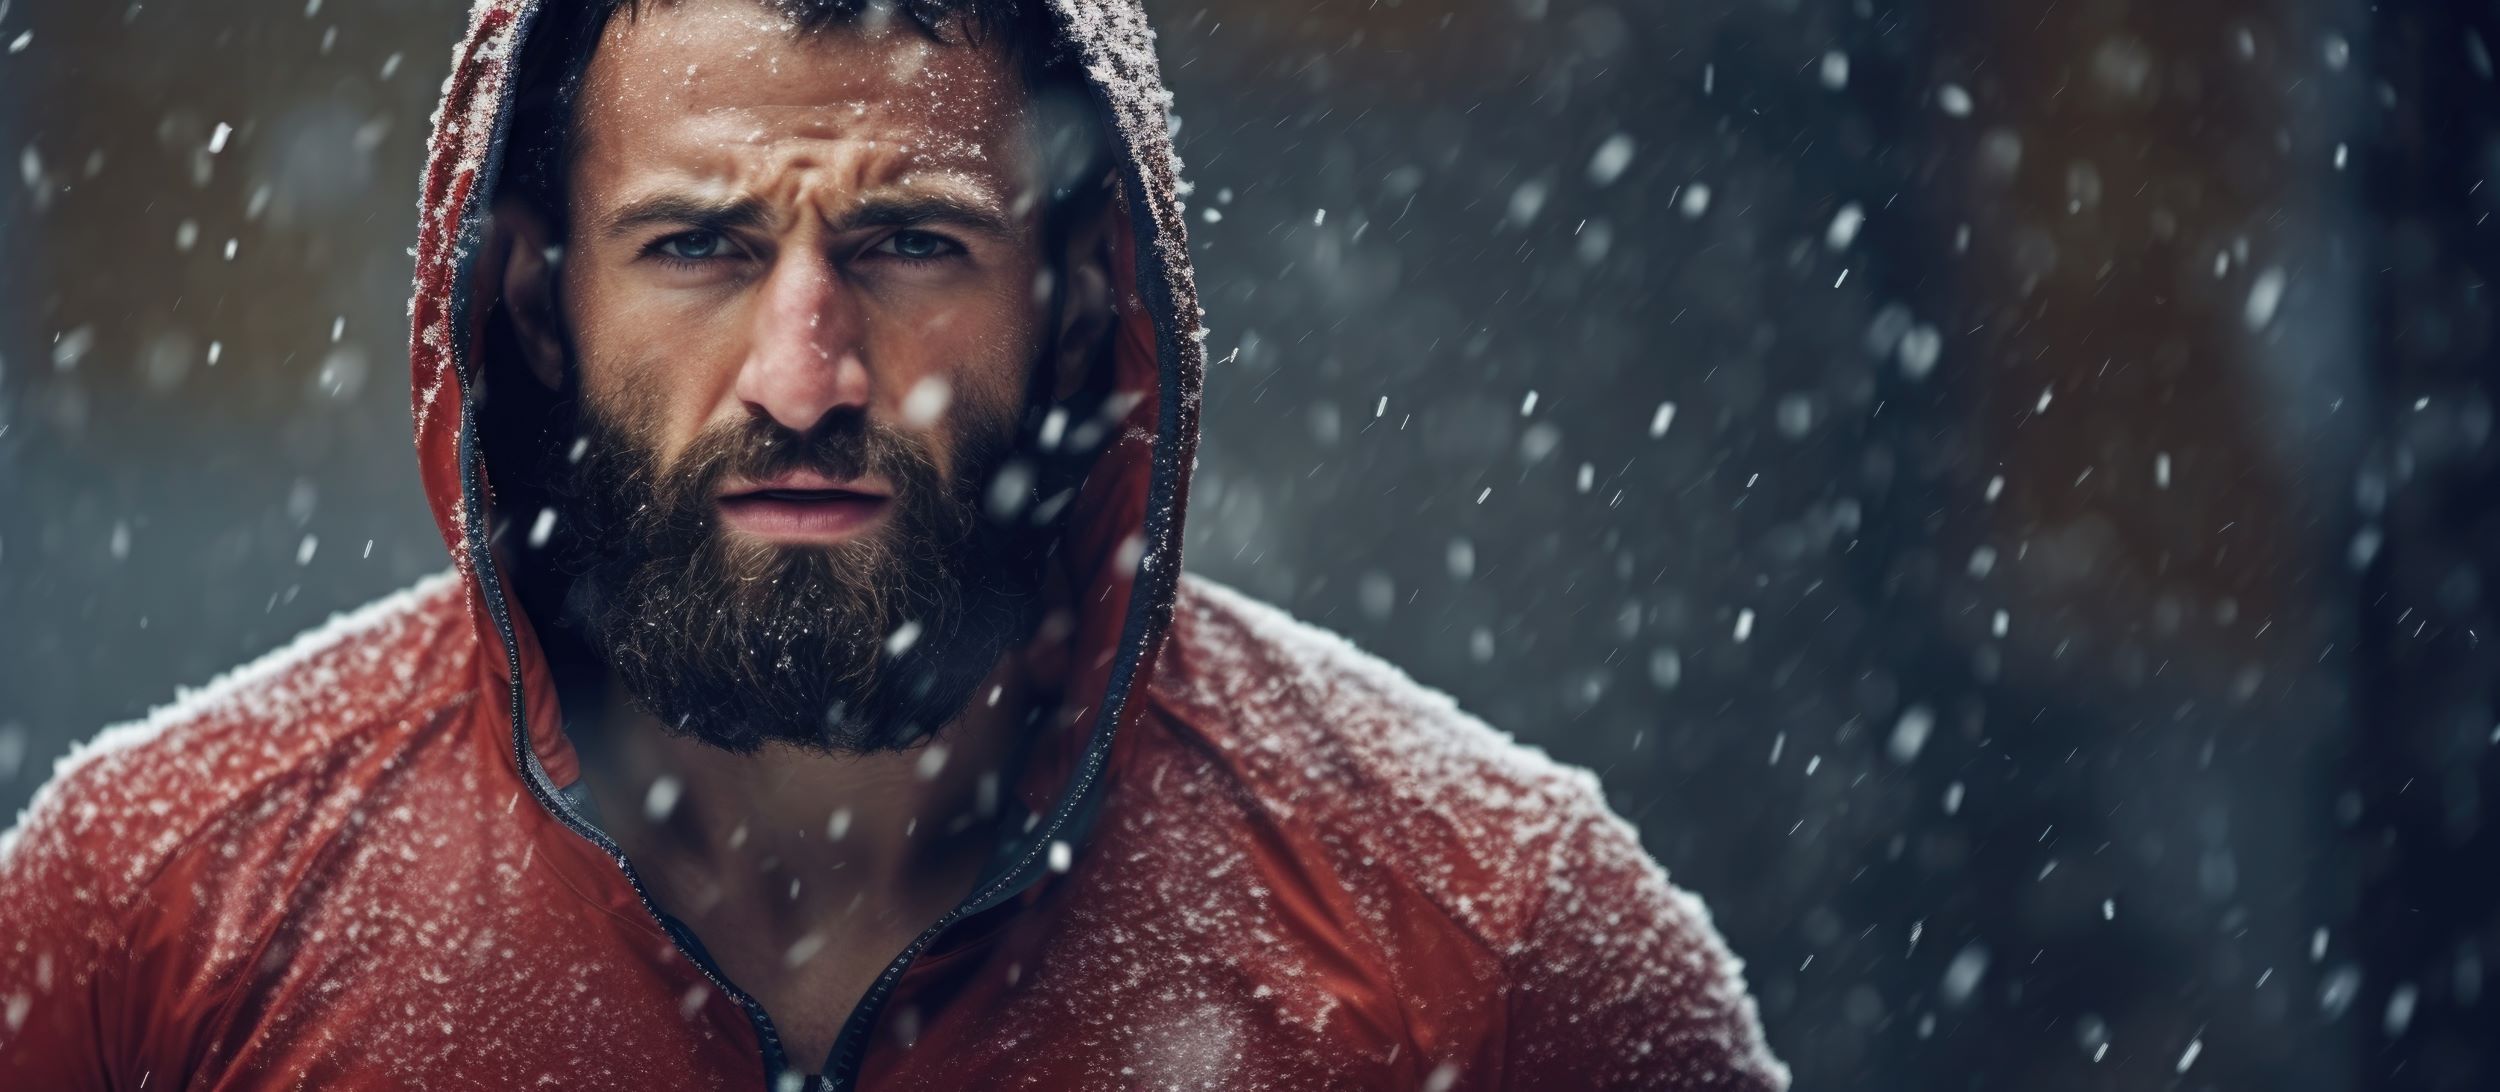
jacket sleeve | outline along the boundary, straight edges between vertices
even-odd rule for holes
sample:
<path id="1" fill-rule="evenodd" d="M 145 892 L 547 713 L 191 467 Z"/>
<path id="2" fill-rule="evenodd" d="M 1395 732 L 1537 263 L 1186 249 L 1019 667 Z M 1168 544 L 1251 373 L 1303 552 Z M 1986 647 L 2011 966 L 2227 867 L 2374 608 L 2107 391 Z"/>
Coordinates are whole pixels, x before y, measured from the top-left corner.
<path id="1" fill-rule="evenodd" d="M 68 800 L 75 779 L 46 787 L 15 829 L 0 834 L 0 1089 L 100 1090 L 116 1087 L 112 1030 L 118 1011 L 125 946 L 118 937 L 125 901 L 97 863 L 103 855 L 71 833 L 78 825 L 76 805 Z"/>
<path id="2" fill-rule="evenodd" d="M 1591 812 L 1578 820 L 1565 838 L 1541 908 L 1511 957 L 1505 1088 L 1785 1090 L 1790 1075 L 1765 1042 L 1757 1011 L 1741 977 L 1742 966 L 1713 927 L 1702 901 L 1670 885 L 1664 872 L 1640 847 L 1634 829 L 1592 799 Z"/>

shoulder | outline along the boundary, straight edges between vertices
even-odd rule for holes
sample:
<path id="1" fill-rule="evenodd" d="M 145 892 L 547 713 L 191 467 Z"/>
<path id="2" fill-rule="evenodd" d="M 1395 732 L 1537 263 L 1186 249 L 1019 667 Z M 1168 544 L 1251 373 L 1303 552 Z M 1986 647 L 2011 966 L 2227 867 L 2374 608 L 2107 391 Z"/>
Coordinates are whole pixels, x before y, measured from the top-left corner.
<path id="1" fill-rule="evenodd" d="M 1227 766 L 1264 812 L 1370 846 L 1369 860 L 1421 887 L 1497 952 L 1523 944 L 1532 918 L 1599 843 L 1640 853 L 1627 828 L 1608 811 L 1594 775 L 1562 764 L 1461 710 L 1455 701 L 1335 635 L 1208 580 L 1183 579 L 1172 636 L 1153 683 L 1160 706 L 1185 733 L 1228 756 Z"/>
<path id="2" fill-rule="evenodd" d="M 1576 1069 L 1595 1087 L 1643 1087 L 1663 1075 L 1681 1086 L 1784 1087 L 1787 1073 L 1766 1050 L 1738 961 L 1722 942 L 1701 900 L 1673 886 L 1626 822 L 1610 811 L 1594 774 L 1559 762 L 1462 711 L 1454 701 L 1337 636 L 1212 582 L 1184 578 L 1168 646 L 1153 685 L 1158 712 L 1169 730 L 1213 751 L 1258 810 L 1302 829 L 1321 843 L 1346 845 L 1338 871 L 1387 871 L 1466 931 L 1504 968 L 1518 1061 Z"/>
<path id="3" fill-rule="evenodd" d="M 1530 1072 L 1570 1073 L 1573 1085 L 1594 1088 L 1702 1088 L 1785 1089 L 1789 1071 L 1767 1048 L 1757 1006 L 1743 982 L 1743 962 L 1729 949 L 1700 898 L 1671 884 L 1665 872 L 1640 846 L 1636 830 L 1600 805 L 1601 814 L 1576 828 L 1561 851 L 1563 865 L 1547 878 L 1545 895 L 1525 938 L 1510 951 L 1514 1063 Z"/>
<path id="4" fill-rule="evenodd" d="M 0 840 L 0 891 L 34 923 L 75 924 L 92 944 L 110 945 L 110 933 L 168 862 L 204 832 L 247 812 L 274 818 L 287 810 L 281 796 L 310 794 L 296 775 L 375 727 L 389 725 L 458 699 L 453 684 L 467 675 L 469 644 L 462 585 L 447 572 L 333 619 L 281 648 L 173 701 L 138 721 L 108 728 L 61 759 L 53 775 Z"/>

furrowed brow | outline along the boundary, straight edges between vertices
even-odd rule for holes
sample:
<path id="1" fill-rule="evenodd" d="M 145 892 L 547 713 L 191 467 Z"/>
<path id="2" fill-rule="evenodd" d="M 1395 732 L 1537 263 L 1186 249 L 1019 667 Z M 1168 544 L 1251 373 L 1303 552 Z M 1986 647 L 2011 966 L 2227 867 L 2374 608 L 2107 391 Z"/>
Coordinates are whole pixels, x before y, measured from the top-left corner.
<path id="1" fill-rule="evenodd" d="M 768 218 L 764 204 L 751 197 L 714 200 L 676 194 L 662 194 L 627 204 L 607 218 L 605 234 L 613 239 L 656 225 L 677 225 L 712 231 L 731 231 L 759 226 Z"/>

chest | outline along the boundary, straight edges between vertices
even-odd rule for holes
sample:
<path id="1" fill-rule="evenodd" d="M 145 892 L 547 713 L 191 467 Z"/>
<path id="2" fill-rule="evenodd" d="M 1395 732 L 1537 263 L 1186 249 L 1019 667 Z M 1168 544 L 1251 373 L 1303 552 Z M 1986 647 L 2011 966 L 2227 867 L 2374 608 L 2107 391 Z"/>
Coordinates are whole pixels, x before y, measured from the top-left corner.
<path id="1" fill-rule="evenodd" d="M 304 1087 L 330 1089 L 563 1086 L 637 1087 L 643 1073 L 720 1074 L 731 1087 L 762 1071 L 752 1027 L 660 933 L 585 895 L 524 844 L 484 847 L 411 839 L 346 844 L 338 856 L 295 876 L 295 886 L 216 885 L 210 898 L 133 949 L 133 980 L 174 984 L 132 1032 L 130 1084 L 153 1072 L 146 1086 L 228 1090 Z"/>
<path id="2" fill-rule="evenodd" d="M 789 1064 L 805 1072 L 818 1072 L 865 994 L 896 956 L 917 936 L 917 931 L 899 924 L 833 920 L 785 942 L 764 928 L 730 928 L 719 922 L 700 930 L 708 954 L 720 971 L 766 1010 Z"/>
<path id="3" fill-rule="evenodd" d="M 164 1010 L 199 1014 L 185 1025 L 148 1027 L 141 1068 L 200 1089 L 506 1087 L 765 1087 L 761 1043 L 746 1014 L 653 924 L 610 861 L 549 864 L 572 843 L 503 840 L 461 848 L 438 829 L 349 854 L 292 890 L 236 892 L 196 927 L 171 929 L 138 960 L 180 961 L 180 968 L 134 968 L 139 981 L 183 982 L 195 998 L 167 998 Z M 1247 869 L 1202 833 L 1147 838 L 1114 819 L 1100 844 L 1038 902 L 954 937 L 916 962 L 877 1012 L 857 1087 L 1224 1088 L 1421 1087 L 1446 1059 L 1481 1058 L 1467 1073 L 1495 1072 L 1502 1032 L 1500 994 L 1480 953 L 1440 947 L 1395 953 L 1347 922 L 1370 911 L 1314 913 L 1322 894 L 1242 881 Z M 769 1011 L 789 1062 L 804 1073 L 818 1070 L 864 992 L 916 932 L 900 926 L 830 934 L 806 948 L 762 940 L 760 931 L 717 928 L 699 934 L 713 963 Z M 1380 911 L 1381 920 L 1426 920 L 1410 908 Z M 1429 963 L 1429 982 L 1396 968 Z"/>

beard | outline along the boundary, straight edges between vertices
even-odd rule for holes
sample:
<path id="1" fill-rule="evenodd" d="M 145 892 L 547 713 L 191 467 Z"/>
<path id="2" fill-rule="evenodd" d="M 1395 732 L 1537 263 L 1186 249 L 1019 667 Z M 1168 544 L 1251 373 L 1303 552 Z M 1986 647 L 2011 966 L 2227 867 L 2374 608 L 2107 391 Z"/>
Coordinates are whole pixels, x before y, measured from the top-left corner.
<path id="1" fill-rule="evenodd" d="M 634 701 L 672 733 L 743 754 L 773 741 L 838 755 L 892 752 L 922 743 L 958 716 L 1004 654 L 1032 631 L 1048 540 L 1023 520 L 993 521 L 983 509 L 984 492 L 1015 447 L 1016 419 L 957 403 L 957 474 L 944 478 L 919 434 L 901 431 L 845 407 L 803 434 L 760 416 L 714 426 L 668 462 L 586 397 L 578 403 L 579 458 L 558 458 L 548 475 L 567 533 L 551 546 L 570 579 L 564 615 Z M 893 489 L 882 523 L 835 545 L 783 545 L 735 535 L 721 524 L 715 498 L 725 480 L 762 480 L 801 469 L 843 480 L 874 475 Z"/>

